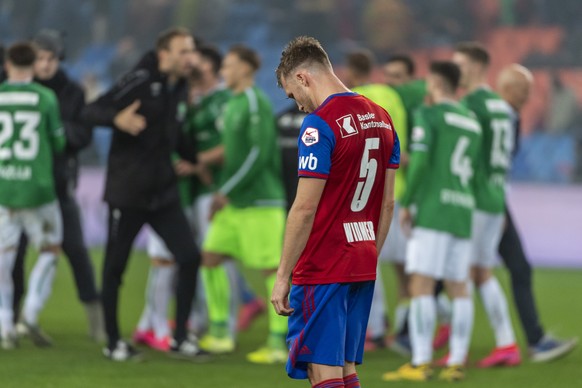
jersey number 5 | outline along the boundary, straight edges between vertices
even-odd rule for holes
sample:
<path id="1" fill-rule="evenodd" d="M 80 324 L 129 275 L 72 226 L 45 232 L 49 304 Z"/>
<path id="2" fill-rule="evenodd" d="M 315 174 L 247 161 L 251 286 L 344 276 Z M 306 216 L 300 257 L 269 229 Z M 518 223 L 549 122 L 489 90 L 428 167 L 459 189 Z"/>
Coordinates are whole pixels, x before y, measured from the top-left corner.
<path id="1" fill-rule="evenodd" d="M 13 157 L 20 160 L 32 160 L 37 156 L 39 148 L 39 136 L 37 131 L 37 127 L 40 122 L 40 114 L 37 112 L 21 111 L 16 111 L 13 116 L 7 112 L 0 112 L 0 160 L 7 160 Z M 13 138 L 15 124 L 21 124 L 21 127 L 18 138 L 12 142 L 12 147 L 5 147 L 4 144 Z"/>
<path id="2" fill-rule="evenodd" d="M 370 150 L 379 149 L 379 138 L 368 138 L 366 141 L 364 150 L 361 161 L 359 178 L 365 178 L 365 181 L 358 181 L 357 185 L 351 205 L 351 211 L 358 212 L 364 209 L 368 201 L 376 176 L 378 164 L 377 160 L 373 158 L 370 158 Z"/>

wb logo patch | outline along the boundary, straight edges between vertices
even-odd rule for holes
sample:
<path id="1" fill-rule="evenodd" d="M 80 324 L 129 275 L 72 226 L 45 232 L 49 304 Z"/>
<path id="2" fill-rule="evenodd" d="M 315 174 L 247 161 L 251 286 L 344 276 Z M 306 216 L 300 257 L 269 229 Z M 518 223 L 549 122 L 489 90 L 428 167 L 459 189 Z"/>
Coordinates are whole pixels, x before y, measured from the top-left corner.
<path id="1" fill-rule="evenodd" d="M 308 127 L 304 132 L 301 138 L 301 139 L 305 146 L 311 146 L 319 142 L 319 133 L 317 129 L 316 128 Z"/>
<path id="2" fill-rule="evenodd" d="M 358 130 L 356 126 L 355 121 L 352 115 L 350 114 L 345 116 L 344 116 L 336 120 L 336 122 L 340 128 L 342 137 L 343 138 L 358 134 Z"/>

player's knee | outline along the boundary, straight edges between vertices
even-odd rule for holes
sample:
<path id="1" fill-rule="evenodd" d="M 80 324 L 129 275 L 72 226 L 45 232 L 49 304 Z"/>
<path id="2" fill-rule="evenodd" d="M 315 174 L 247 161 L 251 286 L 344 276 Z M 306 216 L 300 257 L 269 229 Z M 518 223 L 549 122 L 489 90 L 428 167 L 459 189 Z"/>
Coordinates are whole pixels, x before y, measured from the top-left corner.
<path id="1" fill-rule="evenodd" d="M 432 295 L 434 290 L 435 280 L 426 276 L 417 274 L 413 274 L 410 276 L 408 289 L 411 297 L 416 297 L 426 295 Z"/>
<path id="2" fill-rule="evenodd" d="M 157 257 L 153 257 L 149 260 L 151 261 L 151 265 L 155 267 L 167 267 L 171 266 L 175 264 L 174 260 L 172 259 Z"/>
<path id="3" fill-rule="evenodd" d="M 474 267 L 472 271 L 473 273 L 473 279 L 476 285 L 479 287 L 490 279 L 492 275 L 492 271 L 490 268 L 480 267 Z"/>
<path id="4" fill-rule="evenodd" d="M 212 268 L 216 267 L 220 265 L 224 262 L 224 258 L 222 255 L 210 252 L 202 252 L 202 266 L 210 268 Z"/>
<path id="5" fill-rule="evenodd" d="M 448 294 L 451 298 L 465 298 L 469 296 L 467 282 L 451 281 L 445 281 L 444 283 Z"/>
<path id="6" fill-rule="evenodd" d="M 56 255 L 59 255 L 61 251 L 61 246 L 59 245 L 45 245 L 39 250 L 42 252 L 52 253 Z"/>

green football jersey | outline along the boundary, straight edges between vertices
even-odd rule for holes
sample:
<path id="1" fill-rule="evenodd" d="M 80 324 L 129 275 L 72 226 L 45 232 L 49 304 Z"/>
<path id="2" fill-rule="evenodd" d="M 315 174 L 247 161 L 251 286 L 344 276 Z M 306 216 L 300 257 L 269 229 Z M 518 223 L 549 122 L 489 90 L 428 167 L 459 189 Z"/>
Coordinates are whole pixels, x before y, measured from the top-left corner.
<path id="1" fill-rule="evenodd" d="M 426 87 L 426 81 L 420 79 L 418 80 L 414 80 L 401 85 L 395 86 L 394 89 L 399 95 L 406 111 L 408 120 L 407 133 L 409 139 L 410 137 L 413 125 L 414 126 L 412 118 L 415 110 L 422 106 L 424 103 L 427 92 Z M 401 147 L 403 149 L 407 149 L 402 147 Z"/>
<path id="2" fill-rule="evenodd" d="M 408 145 L 407 126 L 407 113 L 399 95 L 392 87 L 382 84 L 367 84 L 352 89 L 353 91 L 362 95 L 368 98 L 386 110 L 390 115 L 399 139 L 401 149 L 406 150 Z M 400 201 L 404 193 L 406 180 L 404 168 L 399 168 L 396 172 L 394 194 L 396 201 Z"/>
<path id="3" fill-rule="evenodd" d="M 482 211 L 495 214 L 503 213 L 505 208 L 505 187 L 507 173 L 510 167 L 513 144 L 513 126 L 510 116 L 509 106 L 494 92 L 488 88 L 484 87 L 476 90 L 463 98 L 462 103 L 475 113 L 483 131 L 482 150 L 478 167 L 475 171 L 475 186 L 476 208 Z"/>
<path id="4" fill-rule="evenodd" d="M 416 226 L 449 233 L 460 238 L 469 238 L 471 234 L 472 213 L 475 206 L 474 189 L 474 173 L 476 169 L 481 148 L 481 128 L 473 113 L 460 104 L 452 101 L 429 106 L 424 106 L 416 110 L 414 116 L 414 125 L 411 140 L 407 190 L 401 203 L 405 207 L 415 204 L 417 211 L 414 222 Z"/>
<path id="5" fill-rule="evenodd" d="M 187 124 L 196 141 L 196 147 L 199 152 L 206 151 L 220 145 L 222 141 L 220 132 L 218 130 L 218 121 L 222 119 L 222 114 L 226 103 L 231 96 L 231 92 L 227 89 L 222 88 L 214 91 L 203 97 L 198 104 L 191 108 L 188 115 Z M 210 193 L 216 188 L 215 185 L 204 185 L 197 178 L 193 178 L 193 183 L 195 196 Z M 213 182 L 219 181 L 220 166 L 216 165 L 211 168 Z"/>
<path id="6" fill-rule="evenodd" d="M 49 89 L 35 83 L 12 83 L 6 82 L 0 85 L 0 206 L 16 209 L 21 208 L 34 208 L 56 200 L 56 195 L 53 176 L 53 154 L 61 152 L 65 145 L 65 139 L 59 111 L 58 101 L 54 93 Z"/>
<path id="7" fill-rule="evenodd" d="M 280 151 L 277 144 L 277 132 L 275 119 L 270 102 L 264 93 L 256 87 L 250 87 L 244 91 L 232 96 L 226 104 L 223 117 L 222 138 L 225 149 L 225 160 L 220 179 L 219 192 L 227 196 L 234 207 L 264 206 L 285 206 L 285 194 L 282 182 L 281 159 Z"/>

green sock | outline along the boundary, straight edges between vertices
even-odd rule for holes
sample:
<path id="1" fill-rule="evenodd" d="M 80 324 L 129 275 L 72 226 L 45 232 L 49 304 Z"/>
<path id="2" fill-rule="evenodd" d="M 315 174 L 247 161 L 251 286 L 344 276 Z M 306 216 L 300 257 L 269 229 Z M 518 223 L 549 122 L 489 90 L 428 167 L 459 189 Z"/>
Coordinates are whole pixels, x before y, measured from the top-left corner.
<path id="1" fill-rule="evenodd" d="M 285 340 L 288 327 L 288 321 L 287 317 L 278 315 L 273 307 L 269 305 L 268 310 L 268 314 L 269 334 L 267 342 L 267 347 L 278 349 L 287 350 Z M 276 280 L 276 274 L 274 273 L 266 277 L 265 281 L 268 297 L 270 297 L 272 291 Z"/>
<path id="2" fill-rule="evenodd" d="M 205 267 L 201 268 L 203 283 L 206 295 L 210 325 L 210 334 L 219 337 L 224 337 L 228 335 L 228 327 L 230 296 L 230 285 L 226 270 L 223 265 L 211 268 Z"/>

